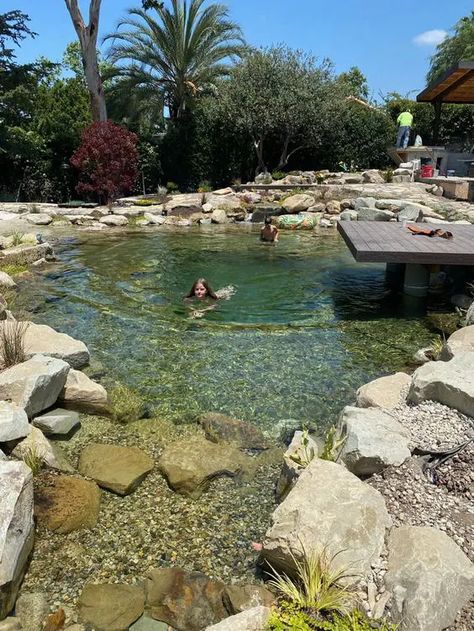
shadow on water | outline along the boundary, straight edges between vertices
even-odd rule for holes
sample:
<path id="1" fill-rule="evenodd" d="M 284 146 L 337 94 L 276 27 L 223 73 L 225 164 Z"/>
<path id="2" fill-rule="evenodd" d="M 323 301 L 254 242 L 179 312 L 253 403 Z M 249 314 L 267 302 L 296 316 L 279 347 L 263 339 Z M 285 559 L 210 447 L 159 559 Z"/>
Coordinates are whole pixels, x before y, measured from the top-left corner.
<path id="1" fill-rule="evenodd" d="M 255 227 L 224 228 L 154 231 L 126 235 L 85 234 L 58 249 L 61 260 L 57 270 L 43 274 L 28 291 L 27 299 L 37 321 L 47 323 L 85 341 L 112 377 L 139 389 L 160 415 L 179 420 L 188 419 L 200 411 L 218 410 L 270 427 L 277 419 L 292 418 L 328 423 L 334 419 L 341 406 L 353 400 L 355 389 L 365 381 L 403 366 L 414 351 L 431 338 L 423 320 L 403 311 L 399 297 L 386 286 L 384 267 L 356 264 L 338 236 L 328 234 L 316 237 L 311 233 L 284 233 L 277 247 L 261 247 Z M 237 293 L 198 320 L 190 317 L 195 305 L 187 306 L 182 298 L 199 276 L 207 277 L 215 289 L 232 284 Z"/>

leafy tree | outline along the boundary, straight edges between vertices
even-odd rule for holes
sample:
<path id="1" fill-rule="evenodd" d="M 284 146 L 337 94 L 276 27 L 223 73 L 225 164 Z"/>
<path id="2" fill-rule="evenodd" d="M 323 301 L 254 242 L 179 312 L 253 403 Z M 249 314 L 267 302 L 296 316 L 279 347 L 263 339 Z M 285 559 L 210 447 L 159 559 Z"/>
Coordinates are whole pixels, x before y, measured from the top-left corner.
<path id="1" fill-rule="evenodd" d="M 137 179 L 138 157 L 137 145 L 138 139 L 136 135 L 122 127 L 111 122 L 96 122 L 95 122 L 83 131 L 81 144 L 71 158 L 71 164 L 80 171 L 80 181 L 76 188 L 79 193 L 93 193 L 102 201 L 112 202 L 119 194 L 129 192 L 133 187 Z"/>
<path id="2" fill-rule="evenodd" d="M 97 52 L 97 42 L 99 23 L 101 0 L 90 0 L 89 13 L 89 24 L 86 26 L 78 4 L 78 0 L 65 0 L 66 6 L 69 12 L 80 43 L 81 52 L 85 78 L 90 95 L 92 115 L 93 119 L 97 121 L 107 121 L 107 116 L 105 98 L 99 67 Z"/>
<path id="3" fill-rule="evenodd" d="M 268 156 L 267 144 L 279 147 L 279 155 L 274 167 L 280 169 L 286 166 L 293 155 L 302 150 L 319 145 L 324 125 L 328 122 L 329 105 L 336 97 L 338 90 L 333 78 L 332 67 L 326 59 L 319 66 L 313 57 L 283 46 L 279 46 L 270 49 L 254 50 L 245 56 L 244 60 L 234 68 L 222 96 L 226 99 L 229 119 L 241 132 L 252 138 L 258 162 L 257 172 L 266 171 L 268 166 Z"/>
<path id="4" fill-rule="evenodd" d="M 15 57 L 14 49 L 8 47 L 12 43 L 19 46 L 21 41 L 28 36 L 35 37 L 36 33 L 32 32 L 27 24 L 30 19 L 28 15 L 18 10 L 14 10 L 0 15 L 0 70 L 8 69 L 14 61 Z"/>
<path id="5" fill-rule="evenodd" d="M 341 73 L 338 77 L 337 80 L 348 93 L 349 96 L 354 96 L 354 97 L 367 100 L 369 96 L 369 90 L 367 80 L 365 76 L 357 66 L 353 66 L 346 72 Z"/>
<path id="6" fill-rule="evenodd" d="M 202 93 L 229 70 L 228 61 L 242 55 L 243 49 L 243 39 L 241 30 L 236 24 L 228 19 L 228 11 L 224 4 L 213 3 L 204 8 L 204 0 L 171 0 L 171 10 L 157 2 L 145 2 L 151 13 L 143 9 L 130 9 L 127 17 L 118 23 L 116 31 L 104 39 L 113 41 L 108 55 L 111 63 L 124 65 L 119 67 L 117 74 L 128 79 L 130 87 L 135 86 L 161 92 L 172 120 L 180 118 L 197 95 Z"/>
<path id="7" fill-rule="evenodd" d="M 427 74 L 427 83 L 431 84 L 437 81 L 444 73 L 461 60 L 474 60 L 474 10 L 470 15 L 462 18 L 455 25 L 451 36 L 445 38 L 437 47 L 436 53 L 431 58 L 430 68 Z"/>

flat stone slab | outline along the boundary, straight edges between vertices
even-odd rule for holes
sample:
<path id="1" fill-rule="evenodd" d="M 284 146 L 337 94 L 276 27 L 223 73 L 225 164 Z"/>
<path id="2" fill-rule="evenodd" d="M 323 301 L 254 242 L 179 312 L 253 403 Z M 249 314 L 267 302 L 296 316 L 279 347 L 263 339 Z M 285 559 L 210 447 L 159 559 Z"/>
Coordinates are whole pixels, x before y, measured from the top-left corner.
<path id="1" fill-rule="evenodd" d="M 20 585 L 26 570 L 28 558 L 34 543 L 33 498 L 33 477 L 30 469 L 23 462 L 7 461 L 0 461 L 0 620 L 6 617 L 13 608 Z"/>
<path id="2" fill-rule="evenodd" d="M 11 401 L 23 409 L 30 418 L 50 407 L 55 403 L 65 383 L 70 368 L 69 364 L 59 359 L 38 355 L 26 361 L 6 369 L 0 373 L 0 399 Z"/>
<path id="3" fill-rule="evenodd" d="M 257 606 L 225 619 L 217 624 L 207 627 L 205 631 L 261 631 L 265 629 L 271 613 L 271 608 L 263 606 Z"/>
<path id="4" fill-rule="evenodd" d="M 426 400 L 436 401 L 455 409 L 469 416 L 474 417 L 474 352 L 457 353 L 450 361 L 443 361 L 429 362 L 417 369 L 413 375 L 408 397 L 409 402 L 417 403 Z"/>
<path id="5" fill-rule="evenodd" d="M 409 445 L 410 436 L 409 431 L 391 415 L 387 411 L 377 408 L 360 408 L 347 406 L 341 414 L 340 423 L 342 433 L 346 438 L 339 457 L 349 470 L 356 475 L 365 476 L 380 472 L 388 466 L 398 466 L 411 456 Z"/>
<path id="6" fill-rule="evenodd" d="M 392 409 L 396 407 L 401 401 L 403 391 L 408 388 L 411 382 L 411 377 L 405 373 L 398 372 L 392 375 L 382 377 L 374 380 L 360 387 L 357 391 L 356 398 L 357 406 L 362 408 L 373 407 Z"/>
<path id="7" fill-rule="evenodd" d="M 252 459 L 242 453 L 234 447 L 226 444 L 216 444 L 204 439 L 195 439 L 191 440 L 185 439 L 176 442 L 166 447 L 158 463 L 159 469 L 166 478 L 169 485 L 173 490 L 196 499 L 200 497 L 214 478 L 224 475 L 234 477 L 242 473 L 251 465 Z"/>
<path id="8" fill-rule="evenodd" d="M 34 426 L 39 428 L 46 436 L 55 435 L 64 435 L 69 433 L 74 428 L 80 425 L 79 415 L 77 412 L 60 408 L 57 408 L 53 410 L 35 418 L 32 422 Z"/>
<path id="9" fill-rule="evenodd" d="M 42 523 L 50 530 L 61 534 L 65 534 L 77 530 L 92 528 L 96 525 L 99 516 L 100 500 L 100 491 L 97 485 L 93 482 L 74 477 L 61 475 L 49 478 L 47 485 L 39 487 L 35 493 L 35 513 L 40 523 Z"/>
<path id="10" fill-rule="evenodd" d="M 443 532 L 435 528 L 406 526 L 392 530 L 388 543 L 388 568 L 385 578 L 386 587 L 393 595 L 391 612 L 394 622 L 400 623 L 400 631 L 440 631 L 449 627 L 454 623 L 457 614 L 469 601 L 474 591 L 474 566 L 460 548 Z"/>
<path id="11" fill-rule="evenodd" d="M 140 449 L 135 447 L 125 447 L 107 444 L 89 444 L 81 453 L 78 469 L 81 474 L 95 480 L 99 486 L 110 490 L 120 495 L 127 495 L 134 491 L 153 468 L 154 464 L 153 459 Z"/>
<path id="12" fill-rule="evenodd" d="M 103 631 L 125 631 L 138 619 L 142 616 L 144 611 L 145 597 L 143 590 L 137 586 L 121 584 L 88 584 L 84 587 L 78 602 L 79 618 L 84 622 L 90 623 L 94 628 Z"/>
<path id="13" fill-rule="evenodd" d="M 383 548 L 386 529 L 392 525 L 382 495 L 339 464 L 316 458 L 309 463 L 284 501 L 277 507 L 272 516 L 273 524 L 266 533 L 261 556 L 276 569 L 290 574 L 295 571 L 295 557 L 301 560 L 303 547 L 306 553 L 320 553 L 325 546 L 330 554 L 338 554 L 336 563 L 345 568 L 350 567 L 352 573 L 361 577 L 370 572 L 371 563 L 379 557 Z"/>
<path id="14" fill-rule="evenodd" d="M 26 437 L 30 431 L 30 426 L 28 422 L 28 417 L 24 409 L 16 405 L 16 404 L 5 401 L 0 401 L 0 443 Z"/>

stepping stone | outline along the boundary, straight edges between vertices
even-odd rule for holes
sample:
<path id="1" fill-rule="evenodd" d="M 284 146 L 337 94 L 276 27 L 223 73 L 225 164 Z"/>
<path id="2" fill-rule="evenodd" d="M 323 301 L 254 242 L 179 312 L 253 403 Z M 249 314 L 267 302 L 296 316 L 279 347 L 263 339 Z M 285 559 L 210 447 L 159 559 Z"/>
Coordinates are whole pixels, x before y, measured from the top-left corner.
<path id="1" fill-rule="evenodd" d="M 127 495 L 134 491 L 153 468 L 154 464 L 153 459 L 137 447 L 125 447 L 107 444 L 89 444 L 81 453 L 78 469 L 81 474 L 95 480 L 99 486 L 110 490 L 120 495 Z"/>
<path id="2" fill-rule="evenodd" d="M 249 423 L 218 413 L 207 413 L 198 417 L 197 421 L 203 427 L 207 439 L 216 443 L 224 442 L 233 443 L 237 446 L 244 449 L 265 449 L 267 446 L 267 442 L 262 432 L 257 428 Z"/>
<path id="3" fill-rule="evenodd" d="M 99 515 L 100 501 L 100 491 L 97 485 L 93 482 L 74 477 L 61 475 L 56 477 L 49 477 L 47 485 L 39 487 L 35 493 L 35 513 L 40 523 L 42 523 L 50 530 L 61 534 L 65 534 L 77 530 L 95 527 Z"/>
<path id="4" fill-rule="evenodd" d="M 79 416 L 78 412 L 63 409 L 61 408 L 56 408 L 56 409 L 35 418 L 32 423 L 35 427 L 39 428 L 45 435 L 64 435 L 69 433 L 74 428 L 80 425 Z"/>
<path id="5" fill-rule="evenodd" d="M 87 584 L 84 588 L 78 602 L 79 615 L 81 620 L 92 625 L 96 629 L 103 631 L 119 631 L 128 629 L 144 613 L 145 597 L 142 587 L 122 584 Z"/>
<path id="6" fill-rule="evenodd" d="M 226 444 L 216 444 L 201 438 L 193 440 L 180 440 L 166 447 L 159 461 L 158 466 L 166 478 L 171 489 L 197 500 L 208 487 L 211 480 L 223 475 L 235 477 L 249 470 L 252 466 L 252 459 L 244 454 L 234 447 Z"/>

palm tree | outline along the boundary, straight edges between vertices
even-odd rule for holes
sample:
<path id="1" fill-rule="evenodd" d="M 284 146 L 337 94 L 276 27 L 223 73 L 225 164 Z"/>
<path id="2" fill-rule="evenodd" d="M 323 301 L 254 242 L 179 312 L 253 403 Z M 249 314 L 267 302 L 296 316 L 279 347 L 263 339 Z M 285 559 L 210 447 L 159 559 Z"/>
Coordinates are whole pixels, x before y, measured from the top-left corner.
<path id="1" fill-rule="evenodd" d="M 171 9 L 166 8 L 163 3 L 151 3 L 153 14 L 143 9 L 128 9 L 127 17 L 119 22 L 115 32 L 105 38 L 113 41 L 107 59 L 117 66 L 117 75 L 128 79 L 129 85 L 158 91 L 162 94 L 172 120 L 179 118 L 197 94 L 212 86 L 216 79 L 228 73 L 230 60 L 242 57 L 245 47 L 242 32 L 238 25 L 229 20 L 227 6 L 217 3 L 204 7 L 205 0 L 171 0 Z"/>

